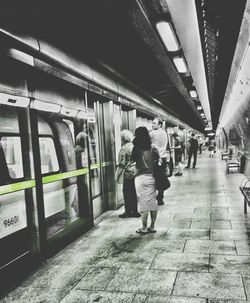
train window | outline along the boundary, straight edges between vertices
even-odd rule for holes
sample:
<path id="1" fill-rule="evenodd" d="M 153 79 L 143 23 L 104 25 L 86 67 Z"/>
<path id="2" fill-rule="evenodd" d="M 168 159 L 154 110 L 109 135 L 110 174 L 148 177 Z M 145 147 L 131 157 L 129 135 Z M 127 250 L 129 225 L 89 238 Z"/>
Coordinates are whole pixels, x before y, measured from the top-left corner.
<path id="1" fill-rule="evenodd" d="M 67 120 L 63 119 L 65 120 L 61 121 L 54 122 L 54 126 L 55 126 L 59 141 L 60 141 L 61 150 L 64 161 L 64 165 L 66 165 L 62 168 L 67 171 L 68 171 L 76 169 L 75 157 L 74 148 L 74 144 L 73 140 L 74 134 L 74 125 L 72 121 Z"/>
<path id="2" fill-rule="evenodd" d="M 39 140 L 40 151 L 41 161 L 41 168 L 42 174 L 45 174 L 59 171 L 59 165 L 56 153 L 54 142 L 52 138 L 50 137 L 40 137 Z"/>
<path id="3" fill-rule="evenodd" d="M 0 132 L 11 133 L 19 133 L 19 130 L 17 112 L 15 108 L 13 108 L 0 105 Z"/>
<path id="4" fill-rule="evenodd" d="M 22 159 L 21 142 L 20 137 L 10 136 L 12 137 L 4 136 L 2 137 L 1 138 L 1 142 L 5 157 L 10 177 L 13 179 L 23 178 L 24 177 L 23 172 L 23 164 Z"/>
<path id="5" fill-rule="evenodd" d="M 99 151 L 99 140 L 97 123 L 96 123 L 95 119 L 89 119 L 89 145 L 90 151 L 89 149 L 90 154 L 91 170 L 90 175 L 91 179 L 92 195 L 96 196 L 101 194 L 101 182 L 100 167 L 101 161 Z"/>

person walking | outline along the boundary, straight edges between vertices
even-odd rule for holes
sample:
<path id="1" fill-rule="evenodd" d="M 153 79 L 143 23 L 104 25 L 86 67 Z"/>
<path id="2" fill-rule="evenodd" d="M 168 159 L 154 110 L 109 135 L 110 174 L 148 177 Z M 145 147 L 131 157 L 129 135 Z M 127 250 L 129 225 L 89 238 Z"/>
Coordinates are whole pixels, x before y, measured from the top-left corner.
<path id="1" fill-rule="evenodd" d="M 188 163 L 186 167 L 186 168 L 190 168 L 191 161 L 192 155 L 193 157 L 193 166 L 191 167 L 195 168 L 196 167 L 197 157 L 198 145 L 198 141 L 195 136 L 195 133 L 192 133 L 191 139 L 189 141 L 189 148 L 188 159 Z"/>
<path id="2" fill-rule="evenodd" d="M 121 133 L 121 140 L 122 146 L 118 156 L 118 166 L 116 172 L 116 178 L 117 182 L 123 182 L 123 192 L 125 212 L 118 217 L 122 218 L 135 217 L 141 217 L 137 210 L 137 198 L 135 188 L 134 180 L 136 172 L 135 162 L 131 160 L 131 156 L 133 148 L 132 140 L 134 135 L 128 130 L 123 130 Z"/>
<path id="3" fill-rule="evenodd" d="M 150 133 L 151 140 L 153 145 L 155 145 L 159 152 L 160 157 L 162 160 L 162 167 L 161 165 L 162 170 L 166 173 L 167 159 L 167 153 L 168 137 L 166 131 L 162 129 L 163 121 L 158 117 L 153 120 L 152 125 L 152 130 Z M 158 191 L 157 197 L 158 205 L 162 205 L 164 204 L 163 199 L 164 195 L 164 191 Z"/>
<path id="4" fill-rule="evenodd" d="M 151 144 L 150 136 L 148 131 L 146 127 L 138 127 L 135 131 L 135 137 L 133 141 L 134 147 L 132 154 L 132 159 L 136 161 L 137 175 L 135 178 L 135 185 L 138 202 L 138 211 L 141 213 L 142 227 L 135 231 L 140 234 L 155 233 L 155 223 L 157 215 L 157 205 L 155 183 L 155 179 L 153 175 L 154 163 L 156 161 L 161 161 L 159 153 L 156 147 Z M 151 222 L 149 228 L 147 224 L 148 216 L 150 212 Z"/>
<path id="5" fill-rule="evenodd" d="M 213 157 L 216 147 L 216 144 L 215 139 L 214 141 L 213 139 L 209 141 L 208 149 L 210 152 L 209 157 Z"/>

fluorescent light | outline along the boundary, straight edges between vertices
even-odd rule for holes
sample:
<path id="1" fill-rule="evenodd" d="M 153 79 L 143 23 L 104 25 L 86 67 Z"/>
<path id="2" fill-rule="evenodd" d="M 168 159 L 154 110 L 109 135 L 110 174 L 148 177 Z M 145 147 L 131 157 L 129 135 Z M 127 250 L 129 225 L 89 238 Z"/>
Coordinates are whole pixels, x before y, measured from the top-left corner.
<path id="1" fill-rule="evenodd" d="M 62 106 L 60 113 L 67 116 L 72 117 L 76 117 L 78 112 L 78 110 L 74 109 L 67 108 Z"/>
<path id="2" fill-rule="evenodd" d="M 189 92 L 191 97 L 193 98 L 197 98 L 197 94 L 195 90 L 192 90 Z"/>
<path id="3" fill-rule="evenodd" d="M 197 110 L 202 110 L 202 106 L 197 106 Z"/>
<path id="4" fill-rule="evenodd" d="M 7 53 L 9 56 L 15 59 L 31 66 L 34 66 L 34 58 L 28 54 L 25 53 L 16 49 L 12 49 L 14 48 L 10 49 L 9 49 Z"/>
<path id="5" fill-rule="evenodd" d="M 59 113 L 61 108 L 61 105 L 56 104 L 42 101 L 36 100 L 35 101 L 34 99 L 32 108 L 39 110 L 48 112 L 52 112 Z"/>
<path id="6" fill-rule="evenodd" d="M 171 52 L 178 51 L 179 49 L 179 45 L 173 29 L 172 26 L 169 22 L 163 21 L 161 21 L 156 24 L 156 27 L 161 38 L 167 50 Z"/>
<path id="7" fill-rule="evenodd" d="M 203 113 L 199 114 L 202 116 L 200 117 L 205 117 L 205 114 Z"/>
<path id="8" fill-rule="evenodd" d="M 179 73 L 185 73 L 187 72 L 187 68 L 184 60 L 183 57 L 175 57 L 174 56 L 173 61 Z"/>
<path id="9" fill-rule="evenodd" d="M 30 102 L 30 99 L 26 97 L 17 96 L 3 93 L 0 93 L 0 103 L 3 104 L 12 106 L 21 107 L 28 107 Z"/>

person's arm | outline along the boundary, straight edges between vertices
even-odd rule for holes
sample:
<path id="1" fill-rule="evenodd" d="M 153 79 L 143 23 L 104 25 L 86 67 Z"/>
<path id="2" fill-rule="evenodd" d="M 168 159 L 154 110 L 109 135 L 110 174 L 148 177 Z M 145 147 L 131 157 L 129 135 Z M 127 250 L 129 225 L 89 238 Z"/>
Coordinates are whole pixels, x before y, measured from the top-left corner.
<path id="1" fill-rule="evenodd" d="M 118 156 L 118 166 L 122 168 L 124 168 L 126 164 L 126 153 L 124 149 L 125 148 L 121 148 L 121 149 Z"/>

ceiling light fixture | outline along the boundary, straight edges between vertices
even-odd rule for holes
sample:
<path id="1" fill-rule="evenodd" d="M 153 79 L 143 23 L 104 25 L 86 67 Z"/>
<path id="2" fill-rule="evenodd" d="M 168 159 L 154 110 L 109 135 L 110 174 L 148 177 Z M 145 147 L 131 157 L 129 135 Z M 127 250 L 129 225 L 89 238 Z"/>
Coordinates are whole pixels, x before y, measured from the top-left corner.
<path id="1" fill-rule="evenodd" d="M 157 30 L 167 50 L 170 52 L 178 51 L 180 47 L 173 29 L 172 25 L 168 22 L 164 21 L 161 21 L 156 24 L 156 26 Z"/>
<path id="2" fill-rule="evenodd" d="M 183 57 L 175 57 L 174 56 L 173 61 L 179 73 L 186 73 L 187 71 L 187 67 Z"/>
<path id="3" fill-rule="evenodd" d="M 197 98 L 197 94 L 195 90 L 191 90 L 189 93 L 192 99 L 193 98 Z"/>

